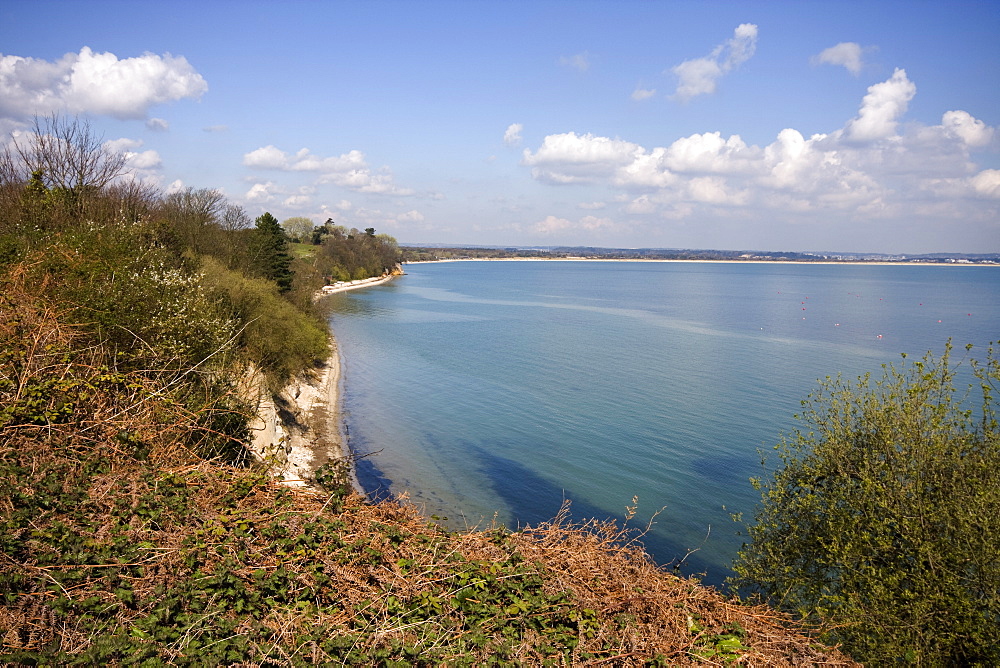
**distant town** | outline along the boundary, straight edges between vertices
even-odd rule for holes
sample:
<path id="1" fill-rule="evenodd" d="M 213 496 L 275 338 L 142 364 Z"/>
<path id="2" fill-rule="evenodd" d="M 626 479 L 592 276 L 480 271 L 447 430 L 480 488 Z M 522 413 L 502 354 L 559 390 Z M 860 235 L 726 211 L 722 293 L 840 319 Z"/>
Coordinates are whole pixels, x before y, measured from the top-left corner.
<path id="1" fill-rule="evenodd" d="M 400 244 L 404 262 L 444 260 L 503 258 L 572 259 L 694 260 L 711 261 L 837 262 L 959 264 L 1000 265 L 1000 253 L 975 254 L 963 253 L 901 254 L 835 252 L 807 252 L 740 250 L 639 248 L 635 249 L 589 247 L 545 246 L 517 246 L 495 247 L 484 246 L 412 245 Z"/>

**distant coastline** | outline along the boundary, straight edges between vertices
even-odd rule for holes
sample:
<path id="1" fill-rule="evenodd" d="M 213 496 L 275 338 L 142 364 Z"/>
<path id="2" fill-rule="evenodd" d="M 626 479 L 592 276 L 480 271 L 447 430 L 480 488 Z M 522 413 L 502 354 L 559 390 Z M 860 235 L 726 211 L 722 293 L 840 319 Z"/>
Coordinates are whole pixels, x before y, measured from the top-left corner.
<path id="1" fill-rule="evenodd" d="M 630 262 L 653 263 L 705 263 L 750 264 L 835 265 L 909 266 L 950 267 L 1000 267 L 1000 263 L 990 262 L 932 262 L 916 260 L 825 260 L 729 259 L 632 258 L 614 258 L 561 256 L 559 257 L 472 257 L 419 260 L 404 260 L 402 264 L 422 264 L 433 263 L 494 261 L 537 262 Z"/>
<path id="2" fill-rule="evenodd" d="M 550 260 L 573 261 L 621 261 L 732 262 L 759 263 L 771 262 L 799 264 L 918 264 L 1000 266 L 1000 253 L 976 253 L 946 252 L 919 254 L 840 252 L 814 252 L 754 250 L 683 249 L 677 248 L 612 248 L 573 246 L 538 246 L 532 247 L 413 245 L 400 247 L 403 262 L 442 260 Z"/>

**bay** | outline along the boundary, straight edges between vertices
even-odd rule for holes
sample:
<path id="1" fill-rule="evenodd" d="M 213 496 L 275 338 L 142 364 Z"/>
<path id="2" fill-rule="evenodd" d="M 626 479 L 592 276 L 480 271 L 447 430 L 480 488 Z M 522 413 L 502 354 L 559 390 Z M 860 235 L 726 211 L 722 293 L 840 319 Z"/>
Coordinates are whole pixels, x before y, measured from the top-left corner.
<path id="1" fill-rule="evenodd" d="M 635 496 L 639 507 L 626 525 L 644 533 L 640 541 L 658 564 L 683 564 L 682 572 L 703 574 L 708 584 L 721 584 L 742 541 L 733 513 L 750 518 L 758 498 L 748 479 L 762 473 L 760 451 L 771 452 L 781 433 L 793 429 L 800 402 L 825 376 L 879 374 L 881 364 L 900 362 L 900 354 L 940 353 L 951 337 L 959 361 L 968 342 L 980 353 L 1000 334 L 1000 269 L 987 267 L 749 263 L 472 261 L 405 265 L 406 275 L 381 286 L 331 296 L 331 325 L 340 347 L 344 371 L 343 407 L 352 450 L 362 456 L 358 475 L 369 494 L 403 496 L 451 528 L 484 527 L 494 520 L 511 528 L 551 520 L 568 499 L 574 518 L 613 519 L 624 524 Z"/>

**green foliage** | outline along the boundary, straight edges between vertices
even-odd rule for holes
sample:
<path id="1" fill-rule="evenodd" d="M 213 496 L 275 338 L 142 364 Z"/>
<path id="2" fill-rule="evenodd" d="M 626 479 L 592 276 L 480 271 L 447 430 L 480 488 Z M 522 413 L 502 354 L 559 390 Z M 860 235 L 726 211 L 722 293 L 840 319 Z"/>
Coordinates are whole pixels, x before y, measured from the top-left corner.
<path id="1" fill-rule="evenodd" d="M 244 356 L 258 365 L 267 375 L 272 387 L 278 390 L 294 374 L 310 369 L 328 355 L 328 334 L 323 324 L 283 299 L 274 283 L 260 278 L 253 278 L 227 269 L 212 258 L 204 258 L 201 267 L 202 280 L 221 301 L 229 317 L 237 324 L 239 331 L 237 338 L 238 345 Z"/>
<path id="2" fill-rule="evenodd" d="M 314 474 L 315 482 L 330 494 L 329 501 L 330 506 L 336 513 L 342 509 L 345 499 L 349 497 L 353 490 L 351 476 L 353 460 L 345 458 L 339 458 L 330 461 L 317 468 Z"/>
<path id="3" fill-rule="evenodd" d="M 291 241 L 297 243 L 310 243 L 312 238 L 315 225 L 309 218 L 298 216 L 286 219 L 281 224 L 282 229 Z"/>
<path id="4" fill-rule="evenodd" d="M 878 665 L 903 661 L 923 665 L 997 665 L 1000 661 L 997 631 L 1000 615 L 1000 446 L 997 428 L 995 390 L 1000 378 L 1000 364 L 991 348 L 984 363 L 973 365 L 984 396 L 979 419 L 956 396 L 950 346 L 939 359 L 928 353 L 922 360 L 884 368 L 884 378 L 873 382 L 867 375 L 854 384 L 830 378 L 806 400 L 800 420 L 806 425 L 776 446 L 783 465 L 768 479 L 754 481 L 762 493 L 762 504 L 735 566 L 739 585 L 761 592 L 785 608 L 826 629 L 826 639 L 841 643 L 856 659 Z"/>
<path id="5" fill-rule="evenodd" d="M 275 282 L 281 292 L 286 292 L 291 288 L 293 278 L 290 268 L 292 258 L 288 251 L 287 239 L 276 218 L 267 212 L 256 219 L 256 227 L 252 242 L 254 264 L 253 268 L 257 275 Z"/>
<path id="6" fill-rule="evenodd" d="M 375 234 L 374 228 L 369 228 L 363 232 L 335 225 L 329 222 L 322 227 L 323 233 L 315 238 L 322 239 L 322 244 L 315 259 L 315 267 L 332 282 L 356 280 L 383 275 L 392 272 L 401 261 L 401 254 L 395 239 L 387 234 Z"/>

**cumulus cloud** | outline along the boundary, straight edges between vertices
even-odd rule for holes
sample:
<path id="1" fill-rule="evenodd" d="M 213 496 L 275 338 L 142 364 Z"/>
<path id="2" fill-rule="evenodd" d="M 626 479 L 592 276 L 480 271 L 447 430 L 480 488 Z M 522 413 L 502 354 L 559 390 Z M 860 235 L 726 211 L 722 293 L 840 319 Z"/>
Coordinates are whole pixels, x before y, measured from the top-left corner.
<path id="1" fill-rule="evenodd" d="M 983 147 L 988 145 L 992 142 L 994 135 L 994 129 L 988 126 L 982 121 L 974 118 L 967 112 L 959 110 L 945 112 L 942 117 L 942 126 L 946 132 L 961 139 L 966 144 L 971 147 Z"/>
<path id="2" fill-rule="evenodd" d="M 137 119 L 145 117 L 149 108 L 155 105 L 187 98 L 198 98 L 209 89 L 204 79 L 184 57 L 146 53 L 138 57 L 120 59 L 113 53 L 96 53 L 84 46 L 79 53 L 69 53 L 54 62 L 11 55 L 0 55 L 0 116 L 17 119 L 58 112 L 101 114 L 123 119 Z"/>
<path id="3" fill-rule="evenodd" d="M 276 201 L 278 192 L 276 194 L 277 185 L 269 181 L 264 183 L 259 183 L 253 184 L 249 190 L 245 193 L 244 198 L 249 202 L 263 204 L 270 203 Z"/>
<path id="4" fill-rule="evenodd" d="M 413 195 L 413 190 L 399 187 L 394 183 L 392 173 L 386 168 L 372 170 L 368 165 L 362 152 L 353 150 L 339 156 L 325 157 L 316 156 L 306 147 L 293 154 L 289 154 L 271 144 L 257 149 L 244 155 L 243 164 L 251 168 L 276 170 L 290 172 L 313 172 L 317 174 L 317 183 L 331 183 L 358 192 L 397 195 Z"/>
<path id="5" fill-rule="evenodd" d="M 169 123 L 165 119 L 157 118 L 150 118 L 145 122 L 146 127 L 152 131 L 161 132 L 169 130 Z"/>
<path id="6" fill-rule="evenodd" d="M 735 69 L 748 60 L 755 52 L 758 35 L 758 27 L 754 24 L 739 24 L 734 31 L 733 37 L 717 47 L 708 56 L 682 62 L 670 70 L 678 77 L 678 84 L 674 97 L 685 102 L 699 95 L 715 93 L 717 79 Z"/>
<path id="7" fill-rule="evenodd" d="M 644 89 L 638 86 L 631 95 L 631 98 L 636 101 L 642 101 L 653 97 L 656 93 L 655 89 Z"/>
<path id="8" fill-rule="evenodd" d="M 536 233 L 547 234 L 551 234 L 570 229 L 573 225 L 571 221 L 567 219 L 549 215 L 543 220 L 536 223 L 533 228 Z"/>
<path id="9" fill-rule="evenodd" d="M 582 52 L 568 57 L 564 56 L 560 58 L 559 63 L 564 66 L 570 67 L 579 71 L 584 72 L 588 70 L 590 66 L 590 57 L 588 52 Z"/>
<path id="10" fill-rule="evenodd" d="M 504 143 L 509 146 L 516 146 L 520 145 L 522 138 L 521 133 L 523 129 L 523 125 L 519 123 L 513 123 L 506 128 L 503 139 Z"/>
<path id="11" fill-rule="evenodd" d="M 891 78 L 886 81 L 870 86 L 863 100 L 857 117 L 848 122 L 845 128 L 845 133 L 848 138 L 855 141 L 866 142 L 887 138 L 894 135 L 899 118 L 905 113 L 909 102 L 916 94 L 916 87 L 907 77 L 905 70 L 897 68 Z"/>
<path id="12" fill-rule="evenodd" d="M 962 209 L 985 220 L 981 200 L 1000 198 L 1000 170 L 977 168 L 971 157 L 974 151 L 995 148 L 997 130 L 963 110 L 944 111 L 939 125 L 902 124 L 907 105 L 917 91 L 903 70 L 896 70 L 888 80 L 870 86 L 856 117 L 846 121 L 843 127 L 807 136 L 793 128 L 782 129 L 770 143 L 762 146 L 747 144 L 740 136 L 709 132 L 682 137 L 665 146 L 646 147 L 618 138 L 568 133 L 547 135 L 536 150 L 524 149 L 522 162 L 537 180 L 550 184 L 591 184 L 619 190 L 614 200 L 625 215 L 683 218 L 708 211 L 732 211 L 734 207 L 773 211 L 775 216 L 808 215 L 824 211 L 873 219 L 914 215 L 946 215 L 950 202 L 953 216 L 960 205 L 980 209 Z M 580 228 L 580 223 L 552 215 L 534 226 L 540 234 Z M 579 203 L 578 208 L 598 207 Z"/>
<path id="13" fill-rule="evenodd" d="M 545 137 L 542 145 L 534 154 L 527 148 L 523 153 L 522 164 L 533 167 L 532 174 L 536 179 L 558 184 L 583 183 L 590 182 L 613 175 L 616 170 L 634 161 L 636 152 L 642 148 L 630 142 L 587 134 L 580 136 L 570 132 Z"/>
<path id="14" fill-rule="evenodd" d="M 970 183 L 975 192 L 979 195 L 990 198 L 1000 199 L 1000 170 L 992 169 L 987 169 L 977 174 L 970 179 Z"/>
<path id="15" fill-rule="evenodd" d="M 397 218 L 398 221 L 403 222 L 422 222 L 425 220 L 425 216 L 417 210 L 411 210 L 399 215 Z"/>
<path id="16" fill-rule="evenodd" d="M 132 178 L 147 182 L 158 183 L 159 179 L 158 171 L 162 166 L 162 158 L 156 150 L 140 150 L 143 145 L 142 141 L 129 138 L 120 138 L 104 142 L 103 147 L 111 152 L 122 154 L 126 160 L 125 166 Z"/>
<path id="17" fill-rule="evenodd" d="M 812 59 L 814 63 L 835 65 L 844 67 L 855 76 L 859 75 L 864 65 L 863 58 L 864 49 L 858 44 L 854 42 L 842 42 L 821 52 Z"/>
<path id="18" fill-rule="evenodd" d="M 312 198 L 308 195 L 302 194 L 298 194 L 287 197 L 283 202 L 284 206 L 295 209 L 303 209 L 307 207 L 311 204 Z"/>

